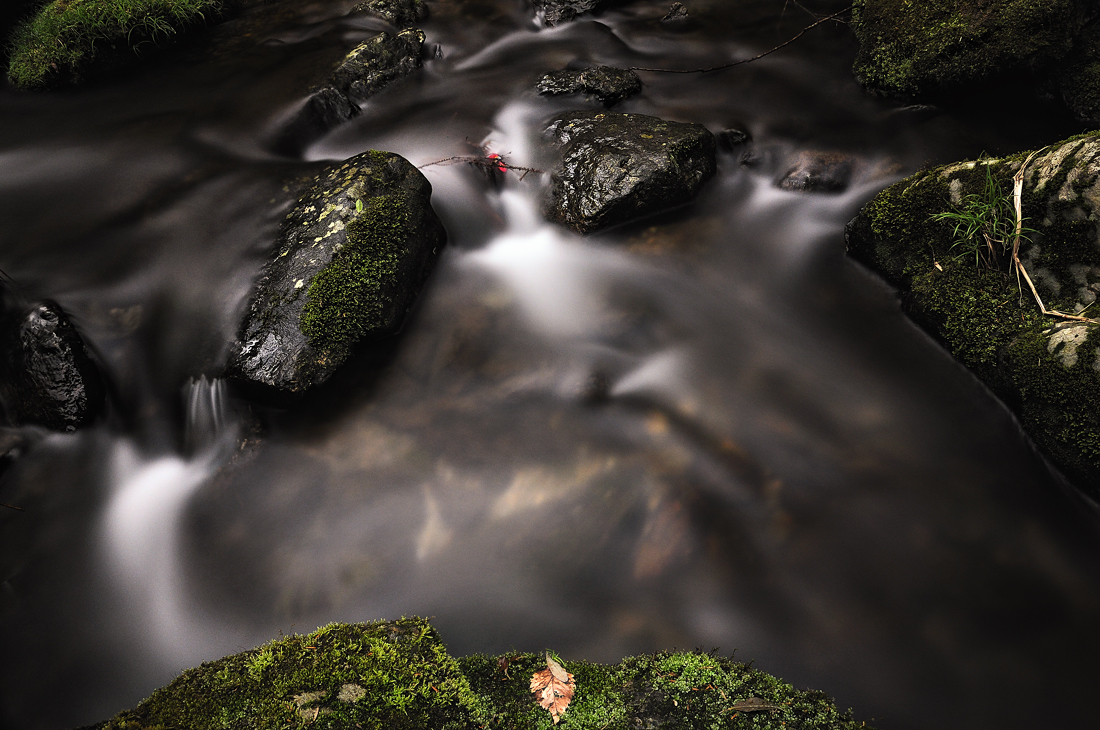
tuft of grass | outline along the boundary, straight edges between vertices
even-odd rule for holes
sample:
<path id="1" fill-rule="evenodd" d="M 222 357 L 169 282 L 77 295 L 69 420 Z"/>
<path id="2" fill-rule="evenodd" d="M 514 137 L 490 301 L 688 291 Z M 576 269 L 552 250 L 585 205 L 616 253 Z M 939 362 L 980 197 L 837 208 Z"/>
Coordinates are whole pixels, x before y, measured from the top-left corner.
<path id="1" fill-rule="evenodd" d="M 151 48 L 165 44 L 192 27 L 211 21 L 227 9 L 228 0 L 55 0 L 46 5 L 32 18 L 18 27 L 12 35 L 8 78 L 15 86 L 25 89 L 38 89 L 81 81 L 97 69 L 119 65 Z"/>
<path id="2" fill-rule="evenodd" d="M 980 192 L 967 194 L 954 211 L 940 212 L 930 216 L 931 221 L 953 223 L 951 251 L 960 246 L 964 249 L 964 255 L 973 255 L 976 267 L 984 264 L 986 268 L 995 268 L 1012 247 L 1016 230 L 1016 219 L 1012 196 L 993 175 L 991 163 L 985 165 L 985 179 Z M 1020 225 L 1020 239 L 1030 241 L 1030 235 L 1036 233 L 1035 229 Z"/>

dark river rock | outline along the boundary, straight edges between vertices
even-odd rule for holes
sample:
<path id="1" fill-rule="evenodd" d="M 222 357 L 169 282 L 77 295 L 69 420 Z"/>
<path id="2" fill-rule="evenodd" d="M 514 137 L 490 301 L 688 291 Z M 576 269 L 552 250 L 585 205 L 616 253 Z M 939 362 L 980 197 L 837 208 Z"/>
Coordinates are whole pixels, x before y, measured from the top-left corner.
<path id="1" fill-rule="evenodd" d="M 633 71 L 603 66 L 578 70 L 563 70 L 549 73 L 540 78 L 536 84 L 536 90 L 543 95 L 563 95 L 580 93 L 593 95 L 608 108 L 641 91 L 642 85 L 640 79 Z"/>
<path id="2" fill-rule="evenodd" d="M 572 20 L 579 15 L 596 10 L 607 4 L 610 0 L 530 0 L 534 6 L 539 12 L 546 26 L 554 26 L 564 22 Z"/>
<path id="3" fill-rule="evenodd" d="M 354 5 L 350 12 L 367 14 L 379 17 L 402 29 L 410 28 L 427 19 L 429 13 L 427 4 L 422 0 L 369 0 Z"/>
<path id="4" fill-rule="evenodd" d="M 577 111 L 557 117 L 547 130 L 547 135 L 562 151 L 562 161 L 553 174 L 553 184 L 547 208 L 547 216 L 582 233 L 589 233 L 690 202 L 704 183 L 715 174 L 715 137 L 702 125 L 672 122 L 644 115 Z"/>
<path id="5" fill-rule="evenodd" d="M 288 215 L 275 254 L 258 283 L 227 368 L 228 376 L 247 385 L 275 391 L 279 396 L 298 396 L 326 381 L 345 362 L 360 342 L 390 335 L 398 331 L 427 278 L 447 237 L 430 204 L 431 185 L 406 159 L 390 153 L 370 151 L 325 170 Z"/>
<path id="6" fill-rule="evenodd" d="M 845 190 L 850 182 L 855 162 L 850 155 L 839 153 L 806 151 L 799 154 L 794 163 L 776 183 L 781 189 L 806 192 L 826 192 L 835 193 Z"/>
<path id="7" fill-rule="evenodd" d="M 9 425 L 35 425 L 63 432 L 71 432 L 92 422 L 100 413 L 104 402 L 105 388 L 98 368 L 89 354 L 82 338 L 58 304 L 50 301 L 30 304 L 12 303 L 0 318 L 0 407 Z"/>
<path id="8" fill-rule="evenodd" d="M 825 22 L 761 60 L 706 74 L 639 72 L 645 91 L 621 102 L 621 112 L 752 133 L 756 167 L 725 153 L 691 203 L 586 237 L 548 220 L 541 210 L 560 154 L 541 134 L 577 100 L 537 95 L 531 85 L 548 70 L 597 66 L 698 69 L 758 55 L 799 34 L 813 19 L 801 8 L 772 0 L 685 0 L 696 26 L 674 34 L 663 21 L 670 0 L 613 3 L 550 29 L 520 0 L 428 0 L 423 66 L 363 101 L 358 115 L 299 144 L 277 149 L 270 141 L 351 51 L 393 24 L 349 9 L 359 0 L 260 3 L 129 72 L 54 94 L 0 89 L 0 270 L 71 316 L 111 384 L 111 415 L 68 434 L 24 426 L 0 481 L 0 518 L 0 726 L 14 730 L 69 730 L 106 720 L 201 663 L 330 624 L 428 615 L 452 657 L 557 651 L 562 660 L 607 663 L 678 649 L 717 647 L 798 687 L 820 689 L 866 724 L 886 730 L 1024 730 L 1094 726 L 1100 630 L 1100 524 L 1093 504 L 1044 457 L 1002 401 L 904 313 L 897 290 L 844 253 L 844 224 L 881 191 L 919 171 L 986 154 L 1001 159 L 1084 132 L 1056 98 L 1007 95 L 1001 107 L 915 109 L 866 94 L 851 73 L 859 45 L 848 24 Z M 298 197 L 284 183 L 311 178 L 369 150 L 391 150 L 422 171 L 449 239 L 399 336 L 364 345 L 320 388 L 282 409 L 246 400 L 217 375 L 224 369 L 259 275 Z M 860 159 L 844 192 L 797 195 L 774 186 L 802 150 L 833 150 Z M 491 185 L 471 161 L 490 152 L 513 164 Z M 840 12 L 849 0 L 801 0 L 817 16 Z"/>

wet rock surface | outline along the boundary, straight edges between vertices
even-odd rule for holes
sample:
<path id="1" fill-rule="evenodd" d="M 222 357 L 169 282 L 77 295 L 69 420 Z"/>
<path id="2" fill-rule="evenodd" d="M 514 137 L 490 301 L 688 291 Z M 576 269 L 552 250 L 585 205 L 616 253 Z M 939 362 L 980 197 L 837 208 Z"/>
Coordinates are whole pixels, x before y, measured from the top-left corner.
<path id="1" fill-rule="evenodd" d="M 1066 476 L 1095 497 L 1100 490 L 1100 321 L 1074 321 L 1042 314 L 1028 287 L 1008 273 L 1008 253 L 1001 250 L 992 265 L 979 263 L 969 244 L 954 244 L 953 224 L 929 219 L 935 213 L 963 210 L 968 196 L 982 192 L 990 174 L 1007 198 L 1011 193 L 1011 179 L 1029 153 L 1009 157 L 953 164 L 918 173 L 882 191 L 846 226 L 848 252 L 898 286 L 906 312 L 979 377 L 1013 410 L 1038 447 Z M 1100 292 L 1100 160 L 1100 133 L 1052 145 L 1028 163 L 1024 177 L 1023 214 L 1035 232 L 1021 244 L 1020 259 L 1048 309 L 1089 317 Z"/>
<path id="2" fill-rule="evenodd" d="M 406 159 L 392 153 L 371 151 L 324 170 L 287 217 L 274 258 L 265 269 L 255 289 L 226 373 L 238 382 L 271 396 L 294 397 L 324 382 L 347 360 L 358 343 L 391 335 L 399 329 L 432 268 L 446 235 L 430 204 L 431 185 Z"/>
<path id="3" fill-rule="evenodd" d="M 540 95 L 562 95 L 580 93 L 593 95 L 606 106 L 610 107 L 641 91 L 642 85 L 640 79 L 633 71 L 605 66 L 598 66 L 580 70 L 564 70 L 552 72 L 544 75 L 536 82 L 536 89 Z"/>
<path id="4" fill-rule="evenodd" d="M 365 40 L 344 57 L 326 82 L 314 89 L 301 109 L 283 131 L 275 145 L 280 150 L 294 152 L 341 124 L 358 115 L 360 110 L 358 105 L 397 80 L 421 68 L 421 57 L 425 35 L 420 29 L 408 29 L 396 34 L 381 32 Z"/>
<path id="5" fill-rule="evenodd" d="M 829 152 L 805 151 L 799 154 L 794 163 L 776 183 L 779 188 L 792 191 L 834 193 L 847 189 L 851 179 L 855 161 L 850 155 Z"/>
<path id="6" fill-rule="evenodd" d="M 34 425 L 60 431 L 73 431 L 92 422 L 102 409 L 105 393 L 102 378 L 81 337 L 59 305 L 48 301 L 29 304 L 11 301 L 9 296 L 0 328 L 0 404 L 9 426 Z"/>
<path id="7" fill-rule="evenodd" d="M 532 0 L 532 3 L 546 25 L 551 26 L 572 20 L 578 15 L 595 11 L 609 4 L 608 0 Z"/>
<path id="8" fill-rule="evenodd" d="M 351 13 L 369 14 L 383 19 L 402 29 L 411 28 L 428 17 L 428 7 L 422 0 L 368 0 L 352 7 Z"/>
<path id="9" fill-rule="evenodd" d="M 552 143 L 562 150 L 562 162 L 552 174 L 552 188 L 545 212 L 548 218 L 582 233 L 588 233 L 637 219 L 650 214 L 690 202 L 701 187 L 716 171 L 714 136 L 702 125 L 668 121 L 644 115 L 579 111 L 566 113 L 553 120 L 546 133 Z"/>

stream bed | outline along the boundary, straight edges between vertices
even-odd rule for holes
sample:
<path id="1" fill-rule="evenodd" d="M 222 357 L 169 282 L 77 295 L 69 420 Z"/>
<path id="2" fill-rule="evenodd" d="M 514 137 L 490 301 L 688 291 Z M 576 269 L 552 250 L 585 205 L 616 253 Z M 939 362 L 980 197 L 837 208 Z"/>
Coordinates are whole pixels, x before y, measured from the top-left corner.
<path id="1" fill-rule="evenodd" d="M 692 0 L 693 25 L 669 28 L 666 1 L 637 0 L 548 29 L 522 0 L 429 0 L 425 67 L 366 101 L 362 114 L 292 155 L 276 142 L 317 75 L 386 23 L 348 12 L 355 0 L 288 1 L 251 7 L 195 43 L 83 88 L 31 94 L 0 90 L 0 268 L 31 295 L 59 301 L 98 354 L 110 382 L 110 412 L 93 427 L 66 435 L 25 430 L 29 447 L 0 474 L 0 517 L 0 724 L 19 730 L 78 728 L 129 707 L 187 667 L 329 622 L 430 615 L 452 654 L 552 648 L 564 658 L 609 662 L 655 650 L 716 647 L 796 685 L 824 690 L 870 725 L 887 729 L 1085 727 L 1094 725 L 1100 628 L 1100 522 L 1096 509 L 1047 465 L 1000 402 L 901 313 L 893 291 L 844 255 L 843 225 L 881 188 L 926 165 L 1044 146 L 1082 130 L 1055 106 L 995 96 L 955 110 L 903 106 L 865 95 L 850 74 L 857 43 L 844 23 L 826 23 L 762 60 L 707 74 L 641 73 L 644 91 L 614 109 L 751 133 L 751 143 L 720 151 L 717 173 L 692 205 L 586 238 L 543 221 L 546 173 L 487 175 L 450 157 L 495 152 L 520 166 L 549 171 L 555 158 L 541 131 L 557 112 L 600 107 L 585 98 L 538 97 L 534 81 L 569 64 L 697 69 L 755 55 L 786 41 L 843 1 Z M 313 397 L 283 410 L 245 402 L 218 378 L 250 291 L 292 200 L 283 183 L 369 149 L 393 150 L 423 169 L 450 239 L 420 303 L 399 337 L 363 355 Z M 856 160 L 850 187 L 834 194 L 781 191 L 775 181 L 803 150 L 847 153 Z"/>

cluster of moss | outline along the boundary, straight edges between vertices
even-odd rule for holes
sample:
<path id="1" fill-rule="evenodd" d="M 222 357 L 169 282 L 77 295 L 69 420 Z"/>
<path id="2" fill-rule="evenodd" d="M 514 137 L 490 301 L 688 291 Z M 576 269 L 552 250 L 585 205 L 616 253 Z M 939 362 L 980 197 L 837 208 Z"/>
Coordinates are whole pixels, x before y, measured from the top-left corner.
<path id="1" fill-rule="evenodd" d="M 341 352 L 373 331 L 393 327 L 396 323 L 385 321 L 387 315 L 393 316 L 392 294 L 386 290 L 395 282 L 402 253 L 407 247 L 408 206 L 404 196 L 396 192 L 392 195 L 372 197 L 362 202 L 362 208 L 357 217 L 347 225 L 347 242 L 334 257 L 330 265 L 314 278 L 308 290 L 308 298 L 301 317 L 301 329 L 316 349 Z"/>
<path id="2" fill-rule="evenodd" d="M 41 88 L 79 81 L 99 69 L 116 66 L 133 57 L 167 42 L 191 28 L 212 21 L 228 8 L 231 0 L 53 0 L 40 9 L 38 13 L 17 28 L 12 34 L 8 78 L 13 84 L 24 89 Z"/>
<path id="3" fill-rule="evenodd" d="M 1092 327 L 1076 351 L 1081 354 L 1067 366 L 1060 345 L 1051 346 L 1051 335 L 1060 327 L 1084 325 L 1043 315 L 1025 285 L 1020 284 L 1003 256 L 995 266 L 976 265 L 973 255 L 956 245 L 951 224 L 930 217 L 957 206 L 952 201 L 981 189 L 989 170 L 1008 194 L 1012 176 L 1027 155 L 1023 153 L 1009 157 L 943 167 L 921 172 L 886 189 L 867 204 L 848 228 L 848 251 L 899 287 L 906 312 L 988 385 L 1015 412 L 1037 445 L 1073 480 L 1093 494 L 1100 494 L 1100 348 L 1100 328 Z M 1070 151 L 1041 186 L 1031 175 L 1022 200 L 1026 224 L 1038 230 L 1022 250 L 1048 308 L 1072 313 L 1080 307 L 1077 287 L 1068 285 L 1075 281 L 1074 268 L 1100 266 L 1096 220 L 1085 195 L 1060 195 L 1071 175 L 1082 185 L 1095 179 L 1079 169 L 1088 162 Z M 1096 145 L 1100 133 L 1054 145 L 1050 160 L 1067 146 Z"/>
<path id="4" fill-rule="evenodd" d="M 331 624 L 305 636 L 293 636 L 189 670 L 137 706 L 95 727 L 101 730 L 148 730 L 177 727 L 193 730 L 311 727 L 320 730 L 369 729 L 552 728 L 552 715 L 537 704 L 528 687 L 532 673 L 547 667 L 543 654 L 517 654 L 495 658 L 478 655 L 455 660 L 447 652 L 434 629 L 422 618 L 364 624 Z M 638 727 L 845 730 L 865 726 L 837 710 L 826 694 L 802 691 L 742 663 L 711 654 L 691 652 L 634 657 L 612 666 L 569 661 L 563 664 L 575 676 L 576 694 L 560 722 L 561 727 L 619 730 Z"/>
<path id="5" fill-rule="evenodd" d="M 865 87 L 882 94 L 922 100 L 939 98 L 977 87 L 990 79 L 1010 73 L 1045 73 L 1067 57 L 1094 10 L 1088 0 L 989 0 L 979 3 L 939 0 L 856 0 L 853 6 L 853 28 L 861 46 L 853 69 Z"/>

